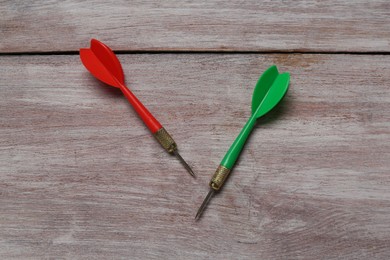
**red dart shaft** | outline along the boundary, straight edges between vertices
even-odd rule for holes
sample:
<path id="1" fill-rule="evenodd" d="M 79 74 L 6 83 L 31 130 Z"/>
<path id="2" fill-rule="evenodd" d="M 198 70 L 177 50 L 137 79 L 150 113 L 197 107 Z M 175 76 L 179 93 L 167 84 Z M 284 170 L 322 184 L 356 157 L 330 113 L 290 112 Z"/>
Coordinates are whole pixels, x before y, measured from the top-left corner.
<path id="1" fill-rule="evenodd" d="M 158 141 L 168 152 L 176 155 L 178 159 L 182 162 L 185 167 L 192 176 L 195 177 L 194 173 L 190 167 L 180 155 L 177 150 L 177 145 L 173 139 L 157 120 L 138 99 L 125 85 L 118 82 L 121 90 L 130 103 L 150 130 Z"/>
<path id="2" fill-rule="evenodd" d="M 120 87 L 121 90 L 125 96 L 131 104 L 143 121 L 153 134 L 154 134 L 159 130 L 163 127 L 162 126 L 157 120 L 149 111 L 138 99 L 125 85 L 121 84 Z"/>

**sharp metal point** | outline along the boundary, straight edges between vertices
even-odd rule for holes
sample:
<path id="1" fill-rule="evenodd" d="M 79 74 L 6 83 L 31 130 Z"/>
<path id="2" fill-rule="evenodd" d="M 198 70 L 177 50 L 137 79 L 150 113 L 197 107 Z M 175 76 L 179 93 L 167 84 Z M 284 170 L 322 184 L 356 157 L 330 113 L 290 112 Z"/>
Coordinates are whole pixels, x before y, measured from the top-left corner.
<path id="1" fill-rule="evenodd" d="M 204 200 L 197 213 L 195 217 L 195 220 L 198 220 L 201 216 L 209 202 L 213 196 L 215 192 L 213 189 L 210 189 L 210 190 Z"/>
<path id="2" fill-rule="evenodd" d="M 189 174 L 195 178 L 196 178 L 196 176 L 192 169 L 191 168 L 181 156 L 178 152 L 179 151 L 175 150 L 173 152 L 175 155 L 180 161 L 182 163 L 189 173 Z"/>

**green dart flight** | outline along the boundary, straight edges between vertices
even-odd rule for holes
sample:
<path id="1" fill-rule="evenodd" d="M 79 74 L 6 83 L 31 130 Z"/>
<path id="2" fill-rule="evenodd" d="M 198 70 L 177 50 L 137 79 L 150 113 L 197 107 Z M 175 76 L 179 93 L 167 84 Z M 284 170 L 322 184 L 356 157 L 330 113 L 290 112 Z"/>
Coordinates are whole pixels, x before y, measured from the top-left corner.
<path id="1" fill-rule="evenodd" d="M 211 180 L 209 184 L 210 190 L 198 211 L 195 218 L 199 219 L 202 213 L 214 194 L 221 189 L 229 174 L 240 154 L 246 141 L 254 127 L 257 119 L 263 116 L 271 110 L 281 101 L 288 89 L 290 77 L 290 73 L 279 73 L 276 66 L 271 66 L 263 73 L 256 84 L 252 98 L 252 112 L 251 116 L 230 148 L 222 160 Z"/>

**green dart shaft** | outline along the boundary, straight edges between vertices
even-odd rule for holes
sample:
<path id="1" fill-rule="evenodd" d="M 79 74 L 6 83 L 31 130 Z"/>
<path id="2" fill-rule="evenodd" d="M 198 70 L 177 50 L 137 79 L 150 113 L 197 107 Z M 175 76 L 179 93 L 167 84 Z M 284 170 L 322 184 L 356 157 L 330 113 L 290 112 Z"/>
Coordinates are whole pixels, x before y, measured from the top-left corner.
<path id="1" fill-rule="evenodd" d="M 225 155 L 220 164 L 218 168 L 212 178 L 209 184 L 211 188 L 217 191 L 221 189 L 231 170 L 234 166 L 247 140 L 255 125 L 256 121 L 256 116 L 252 115 L 244 126 L 239 134 Z"/>
<path id="2" fill-rule="evenodd" d="M 247 122 L 225 155 L 216 171 L 213 176 L 209 184 L 210 190 L 199 209 L 195 218 L 199 219 L 202 213 L 216 191 L 218 191 L 223 185 L 230 172 L 238 158 L 244 146 L 246 141 L 253 129 L 256 122 L 256 118 L 253 114 Z"/>
<path id="3" fill-rule="evenodd" d="M 199 219 L 207 205 L 215 193 L 221 189 L 238 158 L 247 140 L 255 125 L 256 120 L 267 113 L 279 103 L 287 91 L 290 77 L 288 72 L 280 74 L 275 66 L 270 66 L 262 75 L 256 85 L 252 99 L 252 114 L 222 160 L 221 163 L 214 174 L 209 184 L 210 190 L 198 211 L 195 218 Z"/>
<path id="4" fill-rule="evenodd" d="M 247 140 L 255 125 L 256 121 L 256 120 L 255 116 L 251 116 L 247 122 L 244 126 L 239 134 L 225 155 L 221 162 L 221 165 L 229 169 L 232 169 L 238 158 Z"/>

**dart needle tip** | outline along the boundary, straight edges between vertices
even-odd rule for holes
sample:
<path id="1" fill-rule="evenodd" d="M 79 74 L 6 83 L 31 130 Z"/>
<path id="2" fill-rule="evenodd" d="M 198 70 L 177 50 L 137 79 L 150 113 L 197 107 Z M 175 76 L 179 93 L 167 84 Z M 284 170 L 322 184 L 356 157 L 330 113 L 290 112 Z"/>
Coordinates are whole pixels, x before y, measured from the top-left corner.
<path id="1" fill-rule="evenodd" d="M 212 189 L 210 189 L 210 190 L 205 198 L 196 215 L 195 218 L 196 221 L 199 220 L 206 207 L 210 201 L 213 196 L 215 191 Z"/>
<path id="2" fill-rule="evenodd" d="M 173 152 L 175 155 L 184 166 L 186 168 L 190 175 L 194 177 L 195 179 L 196 177 L 196 176 L 192 169 L 191 168 L 187 163 L 181 156 L 178 152 L 179 151 L 175 150 Z"/>

